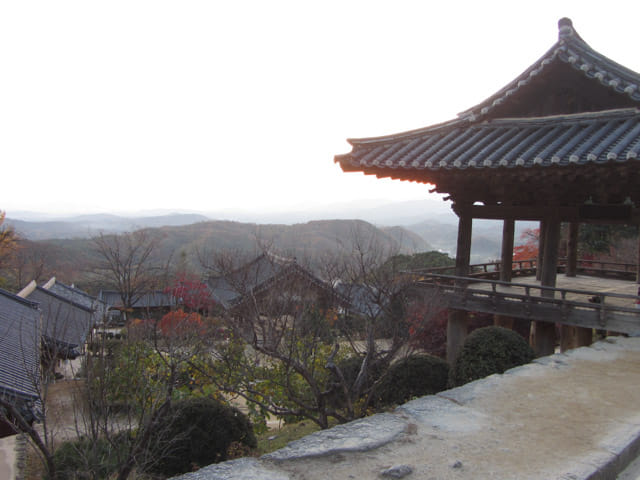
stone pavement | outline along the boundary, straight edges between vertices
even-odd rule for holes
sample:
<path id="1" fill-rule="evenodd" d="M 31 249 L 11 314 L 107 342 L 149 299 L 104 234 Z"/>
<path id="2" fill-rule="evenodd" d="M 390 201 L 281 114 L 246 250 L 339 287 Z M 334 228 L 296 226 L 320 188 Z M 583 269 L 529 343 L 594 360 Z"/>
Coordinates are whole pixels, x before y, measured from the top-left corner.
<path id="1" fill-rule="evenodd" d="M 261 458 L 247 458 L 210 466 L 177 478 L 182 480 L 237 479 L 275 480 L 356 479 L 398 478 L 436 480 L 497 479 L 584 480 L 613 479 L 640 453 L 640 338 L 611 337 L 591 346 L 539 359 L 530 364 L 432 396 L 423 397 L 404 404 L 391 413 L 383 413 L 310 435 Z"/>
<path id="2" fill-rule="evenodd" d="M 23 477 L 21 472 L 24 467 L 26 448 L 26 439 L 22 436 L 15 435 L 1 438 L 0 439 L 0 480 L 17 480 Z"/>

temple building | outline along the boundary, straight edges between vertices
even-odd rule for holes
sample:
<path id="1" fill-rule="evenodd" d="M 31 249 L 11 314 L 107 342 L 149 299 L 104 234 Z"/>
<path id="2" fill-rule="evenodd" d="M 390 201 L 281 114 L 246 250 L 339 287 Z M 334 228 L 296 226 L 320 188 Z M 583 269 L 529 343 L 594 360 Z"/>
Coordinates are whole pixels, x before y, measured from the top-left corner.
<path id="1" fill-rule="evenodd" d="M 433 185 L 431 192 L 446 194 L 459 218 L 455 277 L 459 299 L 469 284 L 472 219 L 494 219 L 503 220 L 502 265 L 510 265 L 513 257 L 514 222 L 518 220 L 541 221 L 540 262 L 538 268 L 541 284 L 540 297 L 549 298 L 549 309 L 536 315 L 524 311 L 535 303 L 518 299 L 522 308 L 499 309 L 500 298 L 492 297 L 494 305 L 490 311 L 498 315 L 529 316 L 535 328 L 533 346 L 539 355 L 552 353 L 555 346 L 555 323 L 563 321 L 589 332 L 594 328 L 610 329 L 608 306 L 587 309 L 579 321 L 572 313 L 579 305 L 557 303 L 558 248 L 562 222 L 569 225 L 566 275 L 575 277 L 578 227 L 581 223 L 592 223 L 638 225 L 640 218 L 640 74 L 618 64 L 592 49 L 579 35 L 567 17 L 558 22 L 559 30 L 557 42 L 517 78 L 479 104 L 459 114 L 455 119 L 425 128 L 374 138 L 349 139 L 353 151 L 334 158 L 345 172 L 357 172 Z M 468 306 L 453 302 L 448 325 L 448 359 L 454 358 L 466 335 Z M 637 318 L 627 321 L 632 312 L 620 311 L 611 313 L 611 321 L 633 325 Z M 511 282 L 511 268 L 501 268 L 500 281 Z M 621 326 L 617 330 L 632 333 L 632 326 Z"/>

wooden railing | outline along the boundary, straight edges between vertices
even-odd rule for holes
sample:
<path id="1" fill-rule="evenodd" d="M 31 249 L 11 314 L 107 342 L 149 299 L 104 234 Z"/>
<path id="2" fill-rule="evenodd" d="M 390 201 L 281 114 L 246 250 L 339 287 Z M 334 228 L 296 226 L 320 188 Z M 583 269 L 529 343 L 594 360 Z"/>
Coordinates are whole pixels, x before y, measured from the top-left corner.
<path id="1" fill-rule="evenodd" d="M 586 259 L 579 259 L 577 262 L 577 268 L 578 272 L 589 275 L 602 276 L 608 277 L 613 276 L 631 279 L 635 279 L 637 272 L 637 265 L 633 263 L 612 262 Z M 498 279 L 502 264 L 501 262 L 489 262 L 470 265 L 470 272 L 469 277 L 483 278 L 488 279 Z M 537 259 L 520 260 L 513 261 L 512 266 L 512 275 L 516 276 L 531 275 L 535 273 L 537 268 Z M 455 266 L 447 266 L 413 270 L 410 273 L 419 274 L 455 274 Z M 558 272 L 566 272 L 567 258 L 560 258 L 558 261 Z"/>
<path id="2" fill-rule="evenodd" d="M 604 276 L 616 276 L 635 279 L 637 272 L 637 264 L 631 263 L 612 262 L 586 259 L 579 259 L 577 262 L 577 268 L 579 272 L 593 275 Z M 566 268 L 566 259 L 560 259 L 559 263 L 562 268 Z"/>
<path id="3" fill-rule="evenodd" d="M 502 262 L 488 262 L 484 263 L 470 265 L 470 277 L 483 278 L 498 278 L 501 268 Z M 529 275 L 536 272 L 537 259 L 515 260 L 512 266 L 512 272 L 514 276 Z M 455 274 L 455 266 L 445 266 L 443 267 L 435 267 L 413 270 L 409 273 L 418 274 Z"/>
<path id="4" fill-rule="evenodd" d="M 545 287 L 537 285 L 437 274 L 423 274 L 423 278 L 417 284 L 424 289 L 438 289 L 438 294 L 450 308 L 522 318 L 539 321 L 556 322 L 564 324 L 590 328 L 603 329 L 640 336 L 640 310 L 633 307 L 639 296 L 562 288 Z"/>

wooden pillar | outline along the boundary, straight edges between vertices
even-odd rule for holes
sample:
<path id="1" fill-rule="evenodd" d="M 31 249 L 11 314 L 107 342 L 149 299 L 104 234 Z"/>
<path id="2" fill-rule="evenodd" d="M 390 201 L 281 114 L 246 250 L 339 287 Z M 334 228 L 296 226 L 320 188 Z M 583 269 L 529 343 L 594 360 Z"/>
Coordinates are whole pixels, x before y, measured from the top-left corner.
<path id="1" fill-rule="evenodd" d="M 580 327 L 576 327 L 575 344 L 575 348 L 592 345 L 593 340 L 593 330 L 589 328 Z"/>
<path id="2" fill-rule="evenodd" d="M 637 265 L 636 279 L 636 283 L 640 284 L 640 233 L 638 236 L 638 244 L 637 248 L 638 252 L 637 251 L 638 256 Z M 640 231 L 640 226 L 639 229 Z"/>
<path id="3" fill-rule="evenodd" d="M 541 221 L 540 223 L 538 245 L 538 255 L 536 269 L 536 280 L 540 281 L 542 273 L 542 266 L 544 254 L 546 230 L 547 228 L 547 222 Z"/>
<path id="4" fill-rule="evenodd" d="M 459 217 L 456 257 L 455 275 L 464 277 L 469 275 L 472 226 L 472 218 L 469 207 L 454 205 L 454 209 Z M 468 312 L 461 310 L 450 310 L 447 325 L 447 361 L 452 365 L 462 347 L 467 334 Z M 465 283 L 459 281 L 455 284 L 462 289 L 467 287 Z"/>
<path id="5" fill-rule="evenodd" d="M 578 236 L 579 226 L 578 222 L 571 222 L 569 225 L 569 233 L 567 243 L 567 264 L 565 273 L 567 277 L 575 277 L 577 273 Z"/>
<path id="6" fill-rule="evenodd" d="M 575 348 L 577 345 L 577 331 L 578 327 L 567 325 L 561 325 L 560 348 L 562 352 Z"/>
<path id="7" fill-rule="evenodd" d="M 511 219 L 505 219 L 503 225 L 503 231 L 502 240 L 500 281 L 510 282 L 512 278 L 513 252 L 514 242 L 515 221 Z"/>
<path id="8" fill-rule="evenodd" d="M 591 328 L 577 327 L 563 325 L 561 328 L 561 352 L 573 348 L 590 345 L 592 341 L 593 332 Z M 575 222 L 570 222 L 569 227 L 567 246 L 567 263 L 565 273 L 566 277 L 576 277 L 577 273 L 578 245 L 579 223 Z"/>
<path id="9" fill-rule="evenodd" d="M 501 252 L 501 258 L 500 281 L 511 282 L 512 278 L 513 254 L 514 240 L 515 224 L 515 220 L 511 219 L 505 219 L 503 223 L 503 230 Z M 498 315 L 494 315 L 494 325 L 512 329 L 513 327 L 513 318 L 508 316 Z"/>
<path id="10" fill-rule="evenodd" d="M 545 226 L 544 245 L 544 251 L 541 268 L 541 286 L 555 287 L 556 283 L 558 256 L 558 251 L 560 236 L 560 223 L 559 219 L 551 219 L 544 222 Z M 535 322 L 535 331 L 533 348 L 537 356 L 543 356 L 553 354 L 555 350 L 555 322 Z M 554 294 L 552 291 L 543 291 L 542 296 L 552 298 Z"/>

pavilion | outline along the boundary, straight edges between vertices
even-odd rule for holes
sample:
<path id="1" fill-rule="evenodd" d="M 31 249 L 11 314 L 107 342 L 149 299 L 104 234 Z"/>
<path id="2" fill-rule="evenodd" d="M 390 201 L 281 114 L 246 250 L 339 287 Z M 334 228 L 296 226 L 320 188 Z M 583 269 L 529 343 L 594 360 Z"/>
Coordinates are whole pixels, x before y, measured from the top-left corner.
<path id="1" fill-rule="evenodd" d="M 640 75 L 614 62 L 591 48 L 578 34 L 568 18 L 559 20 L 559 39 L 545 54 L 505 87 L 452 120 L 421 129 L 374 138 L 349 139 L 353 151 L 334 158 L 345 172 L 358 172 L 434 185 L 431 192 L 446 193 L 459 220 L 455 274 L 459 289 L 464 289 L 469 272 L 472 219 L 497 219 L 503 221 L 502 265 L 510 265 L 513 257 L 514 220 L 541 221 L 540 278 L 543 287 L 556 287 L 561 222 L 569 223 L 567 275 L 576 275 L 578 225 L 582 223 L 639 224 L 640 198 Z M 466 337 L 468 311 L 462 307 L 451 310 L 447 332 L 447 357 L 453 359 Z M 534 348 L 539 355 L 552 353 L 555 345 L 555 317 L 535 322 Z M 502 268 L 500 280 L 511 282 L 511 268 Z M 541 290 L 541 297 L 554 296 L 554 289 Z"/>

